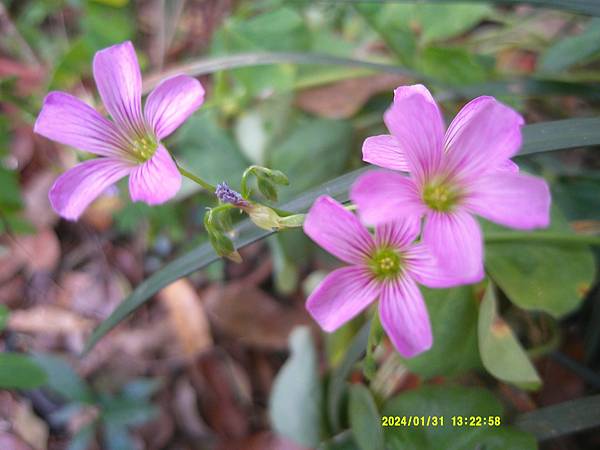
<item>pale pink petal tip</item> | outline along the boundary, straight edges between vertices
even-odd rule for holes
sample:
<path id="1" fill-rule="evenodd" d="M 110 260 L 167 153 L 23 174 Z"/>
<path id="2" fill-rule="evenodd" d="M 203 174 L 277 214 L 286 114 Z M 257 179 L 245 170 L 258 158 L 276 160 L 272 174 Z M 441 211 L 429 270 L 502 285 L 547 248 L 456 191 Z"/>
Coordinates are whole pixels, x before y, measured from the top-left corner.
<path id="1" fill-rule="evenodd" d="M 367 230 L 360 222 L 357 217 L 332 198 L 328 196 L 321 196 L 314 203 L 306 217 L 303 227 L 305 233 L 320 246 L 341 260 L 351 264 L 358 264 L 363 263 L 373 247 L 373 239 Z"/>
<path id="2" fill-rule="evenodd" d="M 379 307 L 380 320 L 383 327 L 394 346 L 403 357 L 410 358 L 426 351 L 432 347 L 433 339 L 429 317 L 425 303 L 417 285 L 409 277 L 398 281 L 386 283 L 383 287 Z"/>
<path id="3" fill-rule="evenodd" d="M 375 225 L 384 224 L 398 218 L 420 217 L 425 211 L 425 207 L 420 198 L 417 188 L 411 179 L 396 173 L 381 171 L 371 171 L 357 178 L 350 191 L 350 199 L 357 205 L 359 214 L 362 220 L 369 225 Z"/>
<path id="4" fill-rule="evenodd" d="M 49 199 L 52 207 L 60 216 L 68 220 L 77 220 L 90 203 L 103 193 L 109 187 L 125 176 L 132 170 L 131 166 L 118 159 L 110 158 L 100 158 L 78 164 L 61 175 L 55 182 L 49 192 Z"/>
<path id="5" fill-rule="evenodd" d="M 141 72 L 135 50 L 130 40 L 98 51 L 95 55 L 93 62 L 93 73 L 100 96 L 108 112 L 121 129 L 126 130 L 130 133 L 135 133 L 145 129 L 145 124 L 141 108 L 142 85 Z"/>
<path id="6" fill-rule="evenodd" d="M 196 79 L 186 75 L 177 75 L 162 81 L 149 95 L 146 102 L 144 111 L 146 119 L 159 139 L 163 139 L 169 135 L 176 129 L 194 112 L 202 105 L 204 98 L 205 91 L 200 82 Z"/>
<path id="7" fill-rule="evenodd" d="M 155 205 L 163 203 L 174 197 L 180 189 L 182 181 L 181 175 L 176 165 L 168 151 L 160 144 L 153 157 L 144 163 L 137 166 L 132 170 L 129 180 L 129 188 L 132 201 L 141 201 L 151 205 Z"/>
<path id="8" fill-rule="evenodd" d="M 362 149 L 363 161 L 385 168 L 395 170 L 406 172 L 410 170 L 403 153 L 403 151 L 396 138 L 391 135 L 370 136 L 364 141 Z"/>
<path id="9" fill-rule="evenodd" d="M 364 267 L 350 266 L 335 270 L 326 277 L 307 299 L 306 308 L 318 324 L 327 332 L 332 332 L 357 315 L 376 299 L 380 291 L 379 287 Z"/>

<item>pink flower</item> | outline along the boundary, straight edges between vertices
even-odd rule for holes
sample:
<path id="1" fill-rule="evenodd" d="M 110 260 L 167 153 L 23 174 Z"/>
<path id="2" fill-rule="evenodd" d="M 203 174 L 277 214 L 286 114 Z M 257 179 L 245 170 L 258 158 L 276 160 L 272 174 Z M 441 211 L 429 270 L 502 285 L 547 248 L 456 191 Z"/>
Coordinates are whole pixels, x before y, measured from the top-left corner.
<path id="1" fill-rule="evenodd" d="M 327 276 L 308 298 L 306 306 L 312 316 L 325 331 L 331 332 L 357 315 L 375 300 L 379 298 L 379 312 L 382 326 L 399 352 L 407 358 L 429 349 L 432 343 L 431 329 L 426 306 L 416 282 L 433 287 L 448 285 L 448 279 L 439 273 L 434 259 L 424 245 L 413 243 L 419 233 L 420 225 L 419 220 L 409 219 L 387 223 L 377 227 L 373 237 L 357 218 L 329 196 L 321 196 L 315 201 L 304 222 L 304 232 L 321 247 L 350 265 L 333 271 Z"/>
<path id="2" fill-rule="evenodd" d="M 460 111 L 446 131 L 440 110 L 428 90 L 421 85 L 396 88 L 393 104 L 384 115 L 384 121 L 392 134 L 367 138 L 363 146 L 363 160 L 390 169 L 410 172 L 410 177 L 391 172 L 369 172 L 357 180 L 351 191 L 351 198 L 357 205 L 361 217 L 366 223 L 377 225 L 397 218 L 416 219 L 425 217 L 422 240 L 431 250 L 448 276 L 453 277 L 456 282 L 470 283 L 480 281 L 484 275 L 481 229 L 473 214 L 512 228 L 529 229 L 548 226 L 551 199 L 548 186 L 543 179 L 520 173 L 517 165 L 510 160 L 521 146 L 521 127 L 525 121 L 518 113 L 490 97 L 480 97 L 473 100 Z"/>
<path id="3" fill-rule="evenodd" d="M 50 139 L 94 154 L 101 157 L 77 165 L 59 177 L 49 192 L 49 198 L 53 208 L 63 217 L 70 220 L 76 220 L 90 203 L 111 185 L 129 174 L 130 197 L 134 201 L 142 201 L 152 205 L 165 202 L 177 193 L 181 185 L 181 176 L 173 160 L 161 141 L 182 124 L 203 103 L 204 89 L 196 79 L 183 75 L 178 75 L 164 80 L 150 93 L 142 110 L 142 86 L 140 70 L 134 48 L 130 41 L 96 52 L 93 63 L 94 78 L 101 98 L 113 121 L 108 120 L 91 107 L 69 94 L 61 92 L 52 92 L 47 95 L 34 127 L 35 132 Z"/>

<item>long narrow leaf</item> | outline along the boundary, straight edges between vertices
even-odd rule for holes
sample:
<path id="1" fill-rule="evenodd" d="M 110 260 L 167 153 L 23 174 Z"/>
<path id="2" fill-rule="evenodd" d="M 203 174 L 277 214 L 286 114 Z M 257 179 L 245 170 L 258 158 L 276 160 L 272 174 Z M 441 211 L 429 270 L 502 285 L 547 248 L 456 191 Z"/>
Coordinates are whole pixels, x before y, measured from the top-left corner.
<path id="1" fill-rule="evenodd" d="M 511 5 L 526 4 L 539 7 L 565 10 L 584 14 L 600 16 L 600 3 L 596 0 L 460 0 L 465 3 L 494 3 L 502 5 Z M 414 0 L 321 0 L 330 3 L 380 3 L 395 2 L 399 3 L 414 2 Z M 456 2 L 456 0 L 430 0 L 431 3 L 449 3 Z"/>
<path id="2" fill-rule="evenodd" d="M 437 95 L 438 99 L 447 99 L 459 97 L 469 98 L 484 94 L 491 95 L 506 95 L 512 93 L 534 96 L 555 95 L 576 95 L 596 99 L 600 99 L 600 88 L 596 85 L 584 83 L 576 83 L 542 77 L 534 78 L 516 78 L 508 80 L 495 81 L 458 87 L 449 86 L 409 69 L 393 64 L 353 59 L 324 54 L 304 52 L 251 52 L 232 55 L 200 59 L 148 77 L 144 80 L 144 92 L 148 93 L 163 79 L 169 76 L 183 73 L 196 77 L 225 70 L 273 64 L 330 65 L 369 70 L 401 75 L 442 87 L 447 91 Z"/>
<path id="3" fill-rule="evenodd" d="M 161 289 L 176 280 L 204 267 L 218 259 L 211 246 L 207 243 L 169 263 L 140 284 L 93 333 L 88 342 L 84 351 L 86 353 L 107 333 L 140 307 Z M 526 154 L 584 146 L 600 145 L 600 118 L 575 119 L 542 123 L 524 126 L 524 143 L 521 154 Z M 347 201 L 347 191 L 356 178 L 369 167 L 365 167 L 341 176 L 305 193 L 297 198 L 281 206 L 281 208 L 289 211 L 300 212 L 306 211 L 318 196 L 327 194 L 341 201 Z M 237 249 L 268 236 L 273 233 L 255 227 L 250 221 L 246 220 L 236 227 L 234 242 Z"/>
<path id="4" fill-rule="evenodd" d="M 590 397 L 582 398 L 543 408 L 538 410 L 523 414 L 516 419 L 515 425 L 522 430 L 534 434 L 539 441 L 542 441 L 574 433 L 595 427 L 600 425 L 600 395 L 595 395 Z"/>

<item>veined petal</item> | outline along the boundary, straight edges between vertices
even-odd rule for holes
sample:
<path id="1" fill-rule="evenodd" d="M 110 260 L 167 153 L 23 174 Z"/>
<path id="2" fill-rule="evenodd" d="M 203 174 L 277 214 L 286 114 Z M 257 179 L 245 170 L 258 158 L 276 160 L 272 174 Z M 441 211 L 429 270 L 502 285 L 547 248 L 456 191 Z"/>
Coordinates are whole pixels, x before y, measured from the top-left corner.
<path id="1" fill-rule="evenodd" d="M 176 129 L 195 111 L 200 107 L 204 99 L 204 89 L 198 80 L 186 75 L 176 75 L 162 81 L 149 95 L 146 101 L 144 112 L 147 121 L 154 131 L 158 139 L 164 139 Z"/>
<path id="2" fill-rule="evenodd" d="M 341 260 L 351 264 L 358 264 L 364 262 L 369 255 L 374 246 L 373 239 L 367 230 L 360 222 L 357 217 L 329 196 L 321 196 L 314 203 L 306 217 L 303 227 L 305 233 L 320 246 Z"/>
<path id="3" fill-rule="evenodd" d="M 465 201 L 465 207 L 487 219 L 509 227 L 520 229 L 530 229 L 547 227 L 550 222 L 550 212 L 551 196 L 548 185 L 544 179 L 525 174 L 519 174 L 503 172 L 496 172 L 478 178 L 471 187 L 472 193 Z"/>
<path id="4" fill-rule="evenodd" d="M 379 306 L 379 311 L 381 323 L 388 336 L 399 353 L 405 357 L 412 357 L 431 348 L 433 340 L 429 317 L 425 303 L 418 287 L 414 281 L 407 276 L 398 280 L 388 282 L 383 285 Z"/>
<path id="5" fill-rule="evenodd" d="M 396 173 L 380 171 L 370 171 L 358 178 L 351 188 L 350 197 L 357 206 L 360 217 L 365 222 L 371 225 L 377 225 L 392 221 L 399 218 L 414 217 L 421 217 L 426 209 L 413 180 L 405 176 Z"/>
<path id="6" fill-rule="evenodd" d="M 168 151 L 160 143 L 153 157 L 142 164 L 137 165 L 133 170 L 129 179 L 129 188 L 132 201 L 142 201 L 150 205 L 154 205 L 163 203 L 174 197 L 180 189 L 182 180 L 176 165 Z"/>
<path id="7" fill-rule="evenodd" d="M 415 244 L 405 251 L 403 256 L 406 265 L 406 269 L 410 276 L 420 284 L 433 288 L 446 288 L 463 284 L 462 280 L 447 274 L 440 266 L 437 259 L 426 245 L 422 244 Z"/>
<path id="8" fill-rule="evenodd" d="M 424 244 L 428 246 L 448 278 L 454 278 L 457 284 L 468 284 L 480 281 L 484 277 L 482 239 L 481 230 L 478 223 L 468 212 L 460 210 L 446 213 L 438 212 L 430 212 L 426 218 L 422 239 Z"/>
<path id="9" fill-rule="evenodd" d="M 395 137 L 391 135 L 379 135 L 369 137 L 364 141 L 362 149 L 363 161 L 385 168 L 401 171 L 408 172 L 409 168 L 401 147 Z"/>
<path id="10" fill-rule="evenodd" d="M 93 66 L 94 77 L 100 95 L 107 110 L 119 127 L 132 136 L 142 135 L 146 133 L 141 105 L 142 86 L 140 69 L 134 48 L 130 40 L 99 51 L 94 55 Z"/>
<path id="11" fill-rule="evenodd" d="M 384 113 L 384 120 L 389 130 L 397 140 L 410 169 L 411 174 L 421 181 L 432 175 L 438 168 L 441 161 L 445 126 L 438 106 L 428 90 L 422 85 L 401 86 L 394 91 L 394 101 L 391 107 Z"/>
<path id="12" fill-rule="evenodd" d="M 446 134 L 444 146 L 445 152 L 445 168 L 451 173 L 458 173 L 464 176 L 477 176 L 483 172 L 495 169 L 517 153 L 522 143 L 522 135 L 521 131 L 524 121 L 520 114 L 492 97 L 484 96 L 475 99 L 465 105 L 452 122 Z"/>
<path id="13" fill-rule="evenodd" d="M 125 145 L 124 140 L 112 122 L 103 117 L 93 108 L 72 95 L 61 92 L 51 92 L 45 97 L 43 105 L 34 125 L 34 132 L 59 143 L 102 156 L 119 156 L 125 154 Z"/>
<path id="14" fill-rule="evenodd" d="M 377 225 L 375 235 L 375 242 L 378 247 L 391 247 L 403 251 L 408 248 L 419 235 L 421 227 L 421 221 L 419 216 L 409 216 L 401 218 L 383 224 Z"/>
<path id="15" fill-rule="evenodd" d="M 55 182 L 49 192 L 49 200 L 54 210 L 62 217 L 69 220 L 77 220 L 89 204 L 109 187 L 132 171 L 132 165 L 127 163 L 120 159 L 107 157 L 95 159 L 78 164 L 61 175 Z"/>
<path id="16" fill-rule="evenodd" d="M 380 291 L 380 285 L 372 278 L 367 268 L 358 266 L 351 266 L 334 270 L 323 280 L 307 299 L 306 307 L 310 314 L 325 331 L 331 332 L 353 318 L 366 308 L 370 303 L 376 299 Z"/>

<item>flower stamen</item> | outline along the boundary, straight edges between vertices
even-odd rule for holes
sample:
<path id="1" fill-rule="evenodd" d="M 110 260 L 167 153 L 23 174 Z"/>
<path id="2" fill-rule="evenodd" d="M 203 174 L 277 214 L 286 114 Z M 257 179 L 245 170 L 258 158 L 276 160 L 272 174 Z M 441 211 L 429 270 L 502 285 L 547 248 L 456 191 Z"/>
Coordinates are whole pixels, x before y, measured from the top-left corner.
<path id="1" fill-rule="evenodd" d="M 380 280 L 395 278 L 401 274 L 403 266 L 403 257 L 395 249 L 387 247 L 377 249 L 369 259 L 368 264 L 376 278 Z"/>
<path id="2" fill-rule="evenodd" d="M 425 185 L 422 192 L 422 197 L 425 204 L 435 211 L 446 212 L 451 211 L 458 203 L 460 201 L 461 195 L 460 191 L 450 184 L 441 182 L 434 181 Z"/>
<path id="3" fill-rule="evenodd" d="M 158 147 L 158 144 L 155 139 L 149 136 L 141 137 L 133 141 L 132 145 L 132 149 L 133 153 L 138 161 L 142 163 L 147 161 L 152 158 Z"/>

